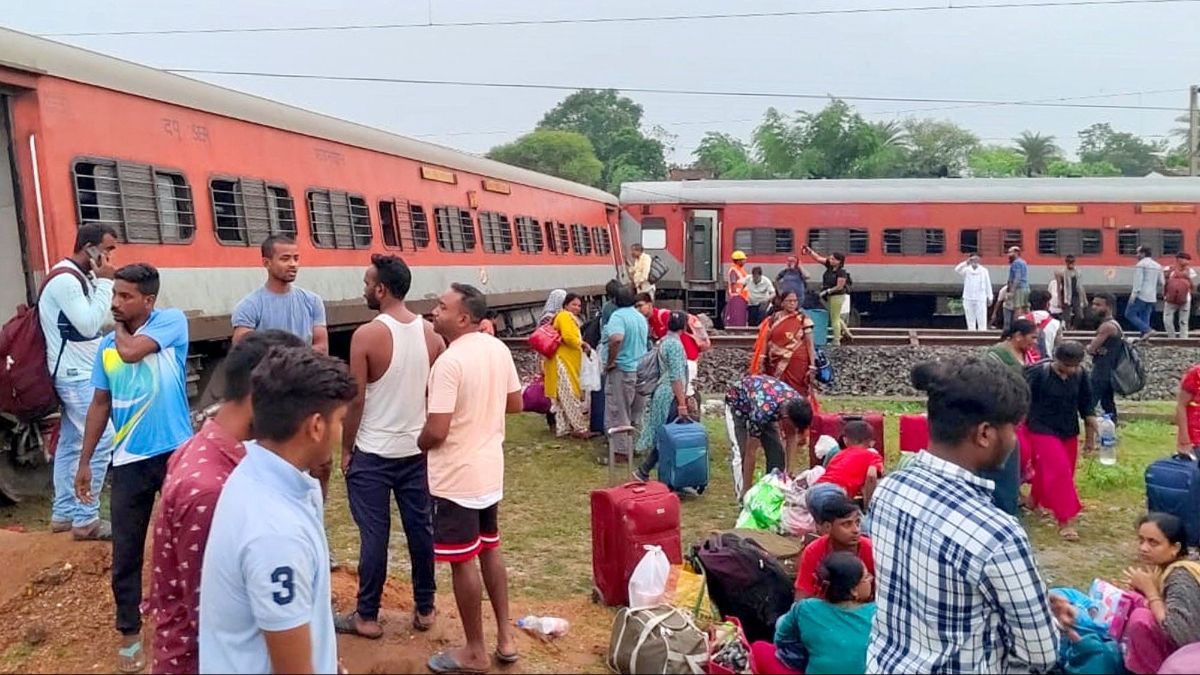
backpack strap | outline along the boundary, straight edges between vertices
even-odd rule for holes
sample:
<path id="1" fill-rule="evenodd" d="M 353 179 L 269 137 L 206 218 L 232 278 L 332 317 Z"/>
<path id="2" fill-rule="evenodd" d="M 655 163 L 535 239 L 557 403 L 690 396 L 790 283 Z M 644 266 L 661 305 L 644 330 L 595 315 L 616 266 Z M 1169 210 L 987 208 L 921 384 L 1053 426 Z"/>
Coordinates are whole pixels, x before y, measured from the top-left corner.
<path id="1" fill-rule="evenodd" d="M 87 278 L 83 274 L 72 261 L 69 266 L 52 268 L 49 272 L 43 279 L 39 287 L 38 296 L 39 301 L 48 283 L 55 278 L 67 274 L 73 275 L 77 279 L 80 284 L 85 297 L 90 297 L 90 290 Z"/>

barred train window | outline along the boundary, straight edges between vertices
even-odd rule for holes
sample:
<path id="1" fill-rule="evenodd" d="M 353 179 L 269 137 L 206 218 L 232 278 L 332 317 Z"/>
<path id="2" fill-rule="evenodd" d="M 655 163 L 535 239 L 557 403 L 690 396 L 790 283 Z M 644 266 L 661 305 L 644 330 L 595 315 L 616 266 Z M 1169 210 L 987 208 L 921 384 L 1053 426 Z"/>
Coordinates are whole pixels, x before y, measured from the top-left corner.
<path id="1" fill-rule="evenodd" d="M 1126 229 L 1118 231 L 1118 254 L 1125 256 L 1135 256 L 1139 247 L 1146 246 L 1150 248 L 1153 255 L 1173 256 L 1183 250 L 1183 230 L 1175 229 L 1147 228 L 1140 227 L 1136 229 Z"/>
<path id="2" fill-rule="evenodd" d="M 570 252 L 571 246 L 571 241 L 569 235 L 567 224 L 555 221 L 556 237 L 559 247 L 558 252 L 565 255 Z"/>
<path id="3" fill-rule="evenodd" d="M 584 225 L 576 223 L 571 225 L 571 232 L 574 252 L 578 255 L 590 255 L 592 251 L 592 246 L 588 230 Z"/>
<path id="4" fill-rule="evenodd" d="M 387 200 L 378 202 L 381 227 L 385 246 L 401 250 L 415 251 L 429 246 L 429 238 L 428 223 L 422 206 L 410 203 L 406 200 Z"/>
<path id="5" fill-rule="evenodd" d="M 765 255 L 788 254 L 794 252 L 794 230 L 787 228 L 754 227 L 734 230 L 734 248 L 750 255 Z"/>
<path id="6" fill-rule="evenodd" d="M 943 229 L 925 228 L 897 228 L 883 230 L 883 253 L 890 255 L 938 255 L 945 252 L 945 233 Z"/>
<path id="7" fill-rule="evenodd" d="M 595 252 L 601 255 L 609 255 L 611 252 L 611 239 L 606 227 L 600 226 L 592 227 L 592 232 Z"/>
<path id="8" fill-rule="evenodd" d="M 212 178 L 209 185 L 212 202 L 216 235 L 219 242 L 228 245 L 258 246 L 269 236 L 282 234 L 295 238 L 297 231 L 293 201 L 285 187 L 267 184 L 264 180 L 253 178 Z"/>
<path id="9" fill-rule="evenodd" d="M 853 228 L 815 228 L 809 230 L 807 239 L 809 247 L 824 255 L 828 255 L 833 252 L 842 252 L 848 254 L 864 254 L 868 252 L 869 236 L 867 229 Z"/>
<path id="10" fill-rule="evenodd" d="M 1009 229 L 993 227 L 978 229 L 960 230 L 960 253 L 974 253 L 987 257 L 995 257 L 1004 255 L 1008 249 L 1014 246 L 1023 247 L 1023 238 L 1022 231 L 1018 229 Z"/>
<path id="11" fill-rule="evenodd" d="M 371 247 L 372 233 L 367 203 L 364 197 L 336 190 L 316 189 L 308 189 L 307 194 L 308 209 L 312 231 L 311 234 L 314 245 L 319 248 L 358 249 Z"/>
<path id="12" fill-rule="evenodd" d="M 518 249 L 525 253 L 539 253 L 545 249 L 542 229 L 539 221 L 528 216 L 516 216 Z"/>
<path id="13" fill-rule="evenodd" d="M 439 248 L 444 251 L 459 252 L 473 251 L 476 246 L 476 235 L 473 220 L 470 211 L 451 206 L 441 206 L 434 209 L 437 240 Z"/>
<path id="14" fill-rule="evenodd" d="M 563 253 L 564 251 L 560 249 L 560 245 L 554 222 L 551 220 L 546 220 L 544 223 L 546 241 L 548 250 L 553 253 Z"/>
<path id="15" fill-rule="evenodd" d="M 480 227 L 482 234 L 484 252 L 503 253 L 511 251 L 513 247 L 513 236 L 508 215 L 496 212 L 480 211 L 479 216 Z"/>
<path id="16" fill-rule="evenodd" d="M 195 230 L 194 206 L 190 188 L 183 174 L 145 164 L 104 159 L 76 160 L 72 166 L 78 221 L 103 223 L 113 227 L 122 242 L 185 244 L 192 240 Z"/>
<path id="17" fill-rule="evenodd" d="M 1100 229 L 1063 228 L 1059 229 L 1039 229 L 1038 234 L 1037 250 L 1040 255 L 1061 256 L 1071 255 L 1080 256 L 1089 256 L 1101 254 L 1103 249 L 1102 240 L 1102 233 Z"/>

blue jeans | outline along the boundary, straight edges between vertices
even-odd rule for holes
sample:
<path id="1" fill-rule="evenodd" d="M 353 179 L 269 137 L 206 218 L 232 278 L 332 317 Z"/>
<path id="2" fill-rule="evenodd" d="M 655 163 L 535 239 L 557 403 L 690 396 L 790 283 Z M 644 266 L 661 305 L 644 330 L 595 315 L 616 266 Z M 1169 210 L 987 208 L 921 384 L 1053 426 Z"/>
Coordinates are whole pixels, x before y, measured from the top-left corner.
<path id="1" fill-rule="evenodd" d="M 61 428 L 54 459 L 53 474 L 55 495 L 52 506 L 52 520 L 61 523 L 70 523 L 75 527 L 86 527 L 99 518 L 99 498 L 111 459 L 113 448 L 113 428 L 110 421 L 91 459 L 92 482 L 91 489 L 94 501 L 91 505 L 78 502 L 75 495 L 75 479 L 81 452 L 86 417 L 95 389 L 87 380 L 76 382 L 57 382 L 56 387 L 61 403 Z"/>
<path id="2" fill-rule="evenodd" d="M 1127 306 L 1125 314 L 1125 318 L 1130 321 L 1141 334 L 1145 335 L 1152 331 L 1150 321 L 1154 308 L 1154 303 L 1135 298 Z"/>

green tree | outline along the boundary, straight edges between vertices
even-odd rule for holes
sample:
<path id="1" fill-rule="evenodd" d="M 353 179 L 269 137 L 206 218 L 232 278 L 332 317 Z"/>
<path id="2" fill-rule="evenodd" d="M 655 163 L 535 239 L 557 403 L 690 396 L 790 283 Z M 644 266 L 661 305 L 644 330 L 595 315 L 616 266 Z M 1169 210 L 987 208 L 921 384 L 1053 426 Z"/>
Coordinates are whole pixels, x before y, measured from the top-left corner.
<path id="1" fill-rule="evenodd" d="M 913 177 L 940 177 L 961 175 L 968 166 L 968 158 L 979 146 L 979 140 L 974 134 L 949 121 L 929 119 L 909 119 L 904 122 L 908 148 L 906 175 Z"/>
<path id="2" fill-rule="evenodd" d="M 1035 133 L 1028 131 L 1023 131 L 1020 136 L 1013 140 L 1017 147 L 1017 151 L 1023 159 L 1023 169 L 1026 176 L 1038 176 L 1046 174 L 1049 163 L 1061 158 L 1061 152 L 1054 142 L 1054 136 Z"/>
<path id="3" fill-rule="evenodd" d="M 766 168 L 752 157 L 750 149 L 744 141 L 725 133 L 707 132 L 693 153 L 696 160 L 694 167 L 711 171 L 717 178 L 736 179 L 765 178 L 770 176 Z"/>
<path id="4" fill-rule="evenodd" d="M 643 110 L 640 105 L 612 90 L 583 89 L 568 96 L 545 115 L 538 125 L 539 130 L 552 129 L 575 132 L 583 135 L 591 142 L 595 156 L 602 162 L 602 175 L 598 185 L 616 193 L 622 180 L 666 178 L 667 171 L 662 133 L 656 133 L 660 138 L 646 135 L 641 129 Z"/>
<path id="5" fill-rule="evenodd" d="M 1161 155 L 1166 151 L 1166 141 L 1156 143 L 1145 140 L 1129 132 L 1116 132 L 1108 123 L 1097 123 L 1079 132 L 1080 144 L 1079 151 L 1080 163 L 1109 164 L 1117 168 L 1121 175 L 1137 177 L 1143 176 L 1162 167 Z"/>
<path id="6" fill-rule="evenodd" d="M 853 177 L 860 174 L 863 163 L 880 150 L 880 144 L 875 132 L 852 107 L 843 101 L 835 99 L 817 113 L 800 112 L 793 127 L 792 138 L 798 141 L 799 153 L 797 162 L 792 172 L 794 177 L 825 178 Z"/>
<path id="7" fill-rule="evenodd" d="M 538 130 L 525 135 L 513 142 L 492 148 L 486 155 L 490 159 L 589 185 L 601 187 L 603 165 L 596 155 L 592 145 L 588 138 L 576 132 L 553 130 Z"/>
<path id="8" fill-rule="evenodd" d="M 1050 161 L 1047 167 L 1046 175 L 1054 177 L 1097 177 L 1118 176 L 1122 175 L 1121 170 L 1109 162 L 1073 162 L 1061 159 Z"/>
<path id="9" fill-rule="evenodd" d="M 1024 175 L 1025 158 L 1018 151 L 1011 148 L 993 145 L 979 148 L 972 152 L 968 159 L 968 165 L 973 176 L 981 178 L 997 178 L 1016 177 Z"/>

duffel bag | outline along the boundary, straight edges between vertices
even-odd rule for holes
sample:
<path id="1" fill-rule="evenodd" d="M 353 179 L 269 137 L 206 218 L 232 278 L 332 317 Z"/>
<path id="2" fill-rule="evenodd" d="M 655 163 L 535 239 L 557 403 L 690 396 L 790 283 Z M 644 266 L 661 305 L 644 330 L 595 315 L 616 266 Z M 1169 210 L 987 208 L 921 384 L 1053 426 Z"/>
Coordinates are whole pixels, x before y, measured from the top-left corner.
<path id="1" fill-rule="evenodd" d="M 686 614 L 667 604 L 638 610 L 623 608 L 616 615 L 605 662 L 611 671 L 625 675 L 637 673 L 657 673 L 683 675 L 704 675 L 707 661 L 707 639 Z"/>

